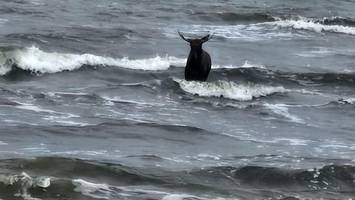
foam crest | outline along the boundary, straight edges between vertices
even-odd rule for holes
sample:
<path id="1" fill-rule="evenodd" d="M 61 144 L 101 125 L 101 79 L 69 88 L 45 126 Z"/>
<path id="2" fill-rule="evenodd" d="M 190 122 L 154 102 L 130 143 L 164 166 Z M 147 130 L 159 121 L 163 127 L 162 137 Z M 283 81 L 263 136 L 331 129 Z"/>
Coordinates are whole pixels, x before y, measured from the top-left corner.
<path id="1" fill-rule="evenodd" d="M 201 198 L 198 198 L 198 197 L 186 194 L 170 194 L 165 196 L 161 199 L 164 200 L 189 200 L 187 199 L 201 200 Z"/>
<path id="2" fill-rule="evenodd" d="M 0 18 L 0 26 L 1 26 L 9 21 L 7 20 L 9 19 L 4 19 Z"/>
<path id="3" fill-rule="evenodd" d="M 17 49 L 9 52 L 3 53 L 0 64 L 0 74 L 4 75 L 11 70 L 11 64 L 16 64 L 20 68 L 24 70 L 40 73 L 54 73 L 64 71 L 70 71 L 78 69 L 84 65 L 95 66 L 113 66 L 138 70 L 166 70 L 172 65 L 183 65 L 186 60 L 170 56 L 163 57 L 159 56 L 143 59 L 137 59 L 133 60 L 126 57 L 122 58 L 116 58 L 106 57 L 89 54 L 75 54 L 51 52 L 45 52 L 36 47 L 27 47 L 29 48 Z"/>
<path id="4" fill-rule="evenodd" d="M 293 122 L 303 124 L 305 123 L 304 120 L 294 115 L 290 114 L 288 110 L 287 105 L 283 104 L 264 104 L 265 107 L 269 109 L 273 112 L 278 115 L 280 115 Z"/>
<path id="5" fill-rule="evenodd" d="M 287 39 L 292 38 L 294 34 L 287 32 L 277 31 L 277 32 L 269 30 L 270 29 L 266 23 L 259 23 L 255 24 L 251 24 L 243 25 L 245 24 L 237 25 L 194 25 L 184 26 L 168 27 L 164 29 L 164 33 L 167 37 L 172 38 L 178 38 L 177 30 L 181 30 L 188 38 L 190 34 L 195 36 L 197 35 L 201 36 L 207 33 L 213 33 L 214 37 L 243 40 L 250 41 L 255 41 L 266 40 L 274 38 L 283 39 Z"/>
<path id="6" fill-rule="evenodd" d="M 302 17 L 299 17 L 299 19 L 295 19 L 279 20 L 272 22 L 265 22 L 264 24 L 274 25 L 285 28 L 290 28 L 302 30 L 308 30 L 320 33 L 321 32 L 327 32 L 342 33 L 351 35 L 355 35 L 355 27 L 346 26 L 340 25 L 331 25 L 323 24 L 319 21 Z"/>
<path id="7" fill-rule="evenodd" d="M 205 97 L 222 97 L 235 100 L 242 101 L 249 101 L 255 98 L 266 96 L 276 93 L 283 93 L 288 91 L 284 87 L 280 86 L 274 87 L 276 86 L 270 86 L 250 84 L 239 84 L 232 82 L 223 81 L 211 82 L 205 82 L 187 81 L 179 79 L 174 79 L 180 86 L 183 90 L 189 93 L 194 94 Z"/>
<path id="8" fill-rule="evenodd" d="M 181 67 L 185 67 L 186 62 L 186 58 L 180 58 L 168 55 L 164 57 L 158 56 L 150 58 L 133 60 L 126 57 L 122 58 L 117 58 L 105 57 L 89 54 L 75 54 L 51 52 L 45 52 L 36 47 L 32 46 L 27 48 L 17 49 L 10 51 L 0 51 L 0 75 L 4 75 L 10 72 L 14 64 L 19 68 L 28 71 L 38 73 L 55 73 L 65 71 L 71 71 L 76 70 L 86 65 L 91 66 L 105 66 L 118 67 L 137 70 L 145 70 L 149 71 L 166 70 L 171 66 Z M 247 61 L 241 66 L 227 65 L 222 65 L 216 64 L 212 65 L 213 69 L 247 68 L 258 68 L 265 69 L 265 66 L 257 64 L 252 64 Z"/>
<path id="9" fill-rule="evenodd" d="M 217 65 L 212 65 L 212 69 L 228 69 L 245 68 L 254 68 L 265 69 L 267 68 L 263 65 L 259 64 L 253 64 L 248 61 L 245 61 L 243 65 L 238 66 L 232 65 L 221 65 L 215 64 Z"/>
<path id="10" fill-rule="evenodd" d="M 220 197 L 215 198 L 207 197 L 209 198 L 204 197 L 200 197 L 188 194 L 170 194 L 163 196 L 161 200 L 227 200 L 227 199 Z M 233 200 L 238 200 L 237 198 L 233 198 Z"/>
<path id="11" fill-rule="evenodd" d="M 109 199 L 111 194 L 111 190 L 108 185 L 104 184 L 98 184 L 89 182 L 82 179 L 76 179 L 72 181 L 73 185 L 77 187 L 73 190 L 87 196 L 97 199 Z"/>
<path id="12" fill-rule="evenodd" d="M 344 103 L 347 104 L 355 104 L 355 97 L 353 98 L 343 98 L 338 100 L 338 102 Z"/>

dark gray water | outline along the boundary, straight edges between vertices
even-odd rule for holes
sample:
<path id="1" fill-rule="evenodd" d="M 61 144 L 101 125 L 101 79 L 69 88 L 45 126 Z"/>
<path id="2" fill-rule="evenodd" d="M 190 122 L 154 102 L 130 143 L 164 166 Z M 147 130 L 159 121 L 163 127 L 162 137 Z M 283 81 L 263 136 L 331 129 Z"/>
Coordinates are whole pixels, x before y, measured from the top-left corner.
<path id="1" fill-rule="evenodd" d="M 72 1 L 16 0 L 17 1 L 0 1 L 0 199 L 160 199 L 164 200 L 245 199 L 351 199 L 355 197 L 355 13 L 355 0 L 329 0 L 299 1 L 283 0 L 261 1 L 207 1 L 195 2 L 180 0 L 163 1 L 109 0 Z M 213 67 L 207 83 L 183 81 L 184 67 L 190 46 L 176 35 L 178 29 L 188 37 L 201 37 L 212 32 L 215 36 L 203 46 L 212 55 Z"/>

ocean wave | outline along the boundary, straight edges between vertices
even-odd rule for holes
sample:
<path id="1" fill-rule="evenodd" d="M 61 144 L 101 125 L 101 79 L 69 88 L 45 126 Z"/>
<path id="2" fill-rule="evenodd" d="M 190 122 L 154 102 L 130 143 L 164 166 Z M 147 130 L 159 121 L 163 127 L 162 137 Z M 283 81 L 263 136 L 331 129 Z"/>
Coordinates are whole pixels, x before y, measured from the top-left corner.
<path id="1" fill-rule="evenodd" d="M 213 199 L 217 197 L 205 195 L 207 191 L 227 191 L 233 191 L 228 197 L 237 197 L 241 190 L 251 187 L 256 189 L 261 188 L 297 188 L 311 192 L 319 191 L 354 192 L 355 182 L 355 167 L 351 165 L 327 165 L 319 168 L 291 169 L 248 165 L 239 167 L 231 166 L 216 166 L 180 171 L 174 171 L 145 168 L 137 168 L 118 164 L 59 157 L 44 157 L 33 159 L 14 159 L 2 160 L 1 169 L 14 171 L 19 170 L 24 170 L 38 174 L 50 174 L 56 176 L 40 176 L 32 177 L 25 173 L 10 173 L 0 175 L 0 196 L 6 195 L 10 198 L 14 196 L 44 198 L 50 198 L 57 199 L 59 193 L 69 198 L 76 197 L 80 194 L 86 197 L 101 199 L 120 199 L 129 196 L 142 199 L 149 197 L 153 199 L 172 199 L 176 198 L 189 199 Z M 174 188 L 174 193 L 171 193 L 171 188 Z M 222 194 L 219 199 L 224 199 Z M 192 189 L 194 194 L 189 193 Z M 196 196 L 196 194 L 204 194 Z"/>
<path id="2" fill-rule="evenodd" d="M 327 25 L 336 25 L 351 26 L 355 26 L 355 20 L 349 18 L 345 18 L 340 16 L 335 16 L 331 17 L 325 17 L 321 19 L 316 19 L 315 22 L 318 22 Z"/>
<path id="3" fill-rule="evenodd" d="M 115 186 L 102 183 L 96 183 L 90 182 L 86 180 L 80 179 L 76 179 L 71 182 L 75 187 L 74 191 L 81 193 L 85 196 L 90 197 L 96 199 L 118 199 L 125 198 L 129 196 L 141 197 L 141 199 L 150 199 L 173 200 L 206 200 L 211 198 L 206 198 L 184 193 L 176 194 L 163 191 L 154 190 L 150 189 L 137 189 L 133 187 Z M 225 198 L 212 198 L 218 200 L 225 200 Z"/>
<path id="4" fill-rule="evenodd" d="M 300 81 L 310 81 L 316 83 L 330 84 L 353 85 L 355 84 L 355 74 L 353 73 L 299 73 L 295 74 L 285 74 L 282 76 L 288 79 L 294 79 Z"/>
<path id="5" fill-rule="evenodd" d="M 188 93 L 198 95 L 204 97 L 221 97 L 239 101 L 249 101 L 255 98 L 267 96 L 277 93 L 284 93 L 288 91 L 288 90 L 281 86 L 271 86 L 252 84 L 239 84 L 232 82 L 225 81 L 209 82 L 205 82 L 187 81 L 179 79 L 174 79 L 174 81 L 178 83 L 181 89 Z"/>
<path id="6" fill-rule="evenodd" d="M 9 51 L 1 52 L 0 59 L 0 75 L 3 75 L 11 71 L 13 65 L 23 70 L 38 73 L 54 73 L 64 71 L 69 71 L 76 70 L 85 65 L 94 66 L 113 66 L 138 70 L 166 70 L 172 65 L 182 65 L 185 63 L 185 59 L 181 59 L 169 56 L 163 57 L 157 56 L 152 58 L 142 59 L 137 59 L 133 60 L 126 57 L 122 58 L 116 58 L 106 57 L 89 54 L 74 54 L 51 52 L 45 52 L 36 47 L 31 47 Z"/>
<path id="7" fill-rule="evenodd" d="M 251 166 L 246 166 L 239 168 L 232 167 L 230 166 L 216 167 L 190 172 L 199 176 L 219 177 L 228 177 L 229 179 L 238 180 L 243 184 L 265 187 L 265 186 L 272 187 L 297 186 L 301 186 L 311 190 L 323 190 L 350 191 L 354 192 L 355 180 L 355 167 L 350 165 L 327 165 L 321 168 L 305 169 L 285 169 L 273 167 Z"/>
<path id="8" fill-rule="evenodd" d="M 281 19 L 271 22 L 266 22 L 262 24 L 268 25 L 272 25 L 277 26 L 283 28 L 291 28 L 301 30 L 307 30 L 317 32 L 319 33 L 324 32 L 342 33 L 344 34 L 355 35 L 355 27 L 340 25 L 336 24 L 335 21 L 337 20 L 333 20 L 326 18 L 325 18 L 321 20 L 302 17 L 299 17 L 295 19 Z M 335 23 L 330 23 L 333 22 Z"/>
<path id="9" fill-rule="evenodd" d="M 204 25 L 200 24 L 190 25 L 180 25 L 170 26 L 163 28 L 165 35 L 170 38 L 178 38 L 177 29 L 183 32 L 188 36 L 202 35 L 208 33 L 213 33 L 216 38 L 234 39 L 250 41 L 268 40 L 273 38 L 282 39 L 290 39 L 296 37 L 308 37 L 307 35 L 289 31 L 290 30 L 281 30 L 277 28 L 290 28 L 300 30 L 307 30 L 317 32 L 327 32 L 340 33 L 352 35 L 355 35 L 355 21 L 345 18 L 340 17 L 322 18 L 308 18 L 299 16 L 297 17 L 276 17 L 265 15 L 267 20 L 259 22 L 247 24 L 217 25 Z"/>
<path id="10" fill-rule="evenodd" d="M 158 56 L 150 58 L 140 59 L 130 59 L 126 57 L 122 58 L 116 58 L 99 56 L 91 54 L 75 54 L 51 52 L 46 52 L 34 46 L 30 47 L 13 49 L 0 51 L 0 75 L 5 75 L 14 70 L 14 68 L 35 73 L 53 73 L 77 70 L 84 66 L 104 66 L 117 67 L 138 70 L 155 71 L 168 69 L 172 66 L 179 67 L 185 67 L 186 62 L 186 58 L 179 58 L 167 55 L 164 57 Z M 212 68 L 215 69 L 247 68 L 258 68 L 265 69 L 265 66 L 258 64 L 252 64 L 247 61 L 241 66 L 213 64 Z"/>
<path id="11" fill-rule="evenodd" d="M 214 69 L 235 69 L 250 68 L 267 69 L 266 66 L 265 66 L 261 64 L 256 64 L 250 63 L 247 59 L 243 64 L 239 66 L 231 65 L 223 65 L 213 64 L 211 68 Z"/>
<path id="12" fill-rule="evenodd" d="M 191 25 L 175 26 L 171 26 L 164 28 L 164 33 L 166 37 L 173 38 L 178 38 L 177 29 L 183 32 L 188 36 L 203 35 L 207 33 L 213 33 L 215 38 L 236 39 L 241 40 L 252 41 L 267 40 L 275 38 L 280 39 L 288 39 L 292 38 L 295 34 L 287 31 L 277 31 L 277 32 L 270 30 L 266 23 L 247 24 L 229 25 Z"/>

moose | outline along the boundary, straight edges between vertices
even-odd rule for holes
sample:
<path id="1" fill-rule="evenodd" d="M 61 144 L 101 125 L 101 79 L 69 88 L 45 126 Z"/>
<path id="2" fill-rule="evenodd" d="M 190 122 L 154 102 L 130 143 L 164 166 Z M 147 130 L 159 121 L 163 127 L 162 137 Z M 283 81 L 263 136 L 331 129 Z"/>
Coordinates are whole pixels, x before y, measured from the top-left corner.
<path id="1" fill-rule="evenodd" d="M 182 39 L 189 43 L 191 48 L 190 51 L 187 61 L 185 69 L 185 80 L 190 81 L 206 81 L 208 77 L 209 73 L 211 69 L 211 60 L 210 56 L 207 52 L 202 49 L 202 45 L 203 43 L 208 41 L 211 37 L 211 35 L 209 34 L 205 36 L 200 39 L 186 39 L 178 30 L 178 33 Z"/>

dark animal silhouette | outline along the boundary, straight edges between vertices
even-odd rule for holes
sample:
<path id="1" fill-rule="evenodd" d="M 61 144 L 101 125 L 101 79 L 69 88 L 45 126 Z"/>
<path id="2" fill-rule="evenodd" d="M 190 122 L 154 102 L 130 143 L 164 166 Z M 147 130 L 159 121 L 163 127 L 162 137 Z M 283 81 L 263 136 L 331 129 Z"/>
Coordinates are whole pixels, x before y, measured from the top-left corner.
<path id="1" fill-rule="evenodd" d="M 205 36 L 200 39 L 186 39 L 179 31 L 178 33 L 181 38 L 189 43 L 191 48 L 187 61 L 185 71 L 185 80 L 190 81 L 206 81 L 208 77 L 209 73 L 211 69 L 211 60 L 210 56 L 207 52 L 202 49 L 202 45 L 203 43 L 208 41 L 211 37 L 211 35 L 209 34 Z"/>

